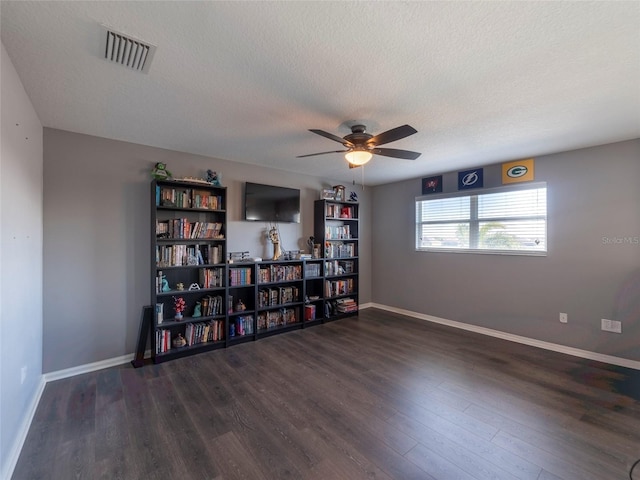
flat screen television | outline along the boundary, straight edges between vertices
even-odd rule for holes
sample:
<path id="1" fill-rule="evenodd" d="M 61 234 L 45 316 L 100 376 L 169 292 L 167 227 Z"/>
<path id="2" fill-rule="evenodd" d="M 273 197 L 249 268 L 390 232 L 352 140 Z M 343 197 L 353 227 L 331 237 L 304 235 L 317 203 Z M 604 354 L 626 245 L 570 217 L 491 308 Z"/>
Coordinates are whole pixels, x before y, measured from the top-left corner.
<path id="1" fill-rule="evenodd" d="M 291 188 L 274 186 L 247 182 L 245 184 L 245 220 L 250 221 L 254 221 L 290 223 L 300 223 L 300 190 Z"/>

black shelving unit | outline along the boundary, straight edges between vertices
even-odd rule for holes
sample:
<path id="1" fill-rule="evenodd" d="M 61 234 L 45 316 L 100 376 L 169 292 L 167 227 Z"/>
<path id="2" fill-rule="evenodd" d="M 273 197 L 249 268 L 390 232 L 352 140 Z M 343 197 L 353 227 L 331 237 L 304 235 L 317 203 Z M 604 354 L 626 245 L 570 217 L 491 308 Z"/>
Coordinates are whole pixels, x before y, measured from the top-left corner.
<path id="1" fill-rule="evenodd" d="M 359 241 L 359 204 L 355 202 L 338 201 L 322 199 L 315 202 L 314 207 L 314 238 L 323 240 L 323 245 L 321 253 L 323 259 L 322 268 L 322 302 L 318 301 L 318 306 L 322 307 L 321 314 L 325 321 L 334 320 L 348 316 L 356 315 L 358 311 L 358 269 Z M 311 280 L 307 281 L 311 286 Z"/>
<path id="2" fill-rule="evenodd" d="M 151 339 L 152 360 L 156 363 L 225 346 L 227 325 L 226 220 L 226 188 L 207 184 L 158 180 L 151 183 L 151 301 L 155 311 Z M 185 308 L 180 319 L 176 318 L 174 305 L 177 298 L 183 299 Z M 184 345 L 174 345 L 174 340 L 183 337 Z"/>

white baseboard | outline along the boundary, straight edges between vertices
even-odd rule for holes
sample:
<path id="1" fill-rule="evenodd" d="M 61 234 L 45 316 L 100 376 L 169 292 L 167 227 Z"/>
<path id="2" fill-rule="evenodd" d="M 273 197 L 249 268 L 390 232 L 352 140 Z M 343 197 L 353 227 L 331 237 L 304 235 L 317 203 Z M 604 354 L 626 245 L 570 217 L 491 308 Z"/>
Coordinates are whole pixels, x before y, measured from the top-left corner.
<path id="1" fill-rule="evenodd" d="M 39 403 L 46 384 L 44 376 L 41 376 L 34 395 L 29 404 L 27 412 L 19 428 L 15 439 L 8 456 L 5 460 L 4 465 L 5 468 L 0 473 L 0 478 L 7 480 L 10 479 L 16 466 L 22 449 Z"/>
<path id="2" fill-rule="evenodd" d="M 103 369 L 128 363 L 134 359 L 135 355 L 133 354 L 129 354 L 118 357 L 108 359 L 62 370 L 51 372 L 44 374 L 45 380 L 47 382 L 66 378 Z M 149 352 L 145 355 L 148 356 Z"/>
<path id="3" fill-rule="evenodd" d="M 398 308 L 375 303 L 368 303 L 366 307 L 361 305 L 360 308 L 368 308 L 372 307 L 431 322 L 486 335 L 510 341 L 578 357 L 624 367 L 633 369 L 640 370 L 640 362 L 623 358 L 584 350 L 559 344 L 548 342 L 508 333 L 488 328 L 446 319 Z"/>

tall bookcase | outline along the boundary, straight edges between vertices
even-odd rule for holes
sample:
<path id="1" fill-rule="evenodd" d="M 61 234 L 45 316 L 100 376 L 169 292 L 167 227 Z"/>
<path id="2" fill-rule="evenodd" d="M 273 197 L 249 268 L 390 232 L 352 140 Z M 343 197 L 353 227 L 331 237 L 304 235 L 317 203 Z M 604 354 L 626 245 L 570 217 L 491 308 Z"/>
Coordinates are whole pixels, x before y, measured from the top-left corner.
<path id="1" fill-rule="evenodd" d="M 323 259 L 322 270 L 322 314 L 325 320 L 332 320 L 357 314 L 358 310 L 358 301 L 359 207 L 358 203 L 329 200 L 322 199 L 314 202 L 314 236 L 317 242 L 321 239 L 323 243 L 322 254 Z"/>
<path id="2" fill-rule="evenodd" d="M 225 346 L 227 335 L 227 307 L 226 222 L 226 188 L 206 184 L 172 181 L 153 181 L 151 187 L 151 245 L 152 265 L 151 300 L 156 312 L 154 316 L 151 346 L 153 359 L 157 362 Z M 181 319 L 176 319 L 175 304 L 178 299 L 185 301 Z M 174 346 L 176 338 L 185 345 Z"/>

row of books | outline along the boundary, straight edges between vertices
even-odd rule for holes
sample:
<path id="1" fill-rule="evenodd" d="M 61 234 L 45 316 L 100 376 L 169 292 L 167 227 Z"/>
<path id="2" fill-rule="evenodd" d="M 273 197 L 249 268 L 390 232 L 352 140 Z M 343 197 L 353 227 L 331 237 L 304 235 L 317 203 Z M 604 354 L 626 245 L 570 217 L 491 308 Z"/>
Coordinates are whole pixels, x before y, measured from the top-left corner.
<path id="1" fill-rule="evenodd" d="M 168 329 L 160 329 L 155 331 L 156 337 L 156 344 L 155 353 L 158 354 L 167 352 L 172 349 L 171 342 L 171 331 Z"/>
<path id="2" fill-rule="evenodd" d="M 210 288 L 224 287 L 224 268 L 200 268 L 199 271 L 199 279 L 200 287 L 205 289 Z"/>
<path id="3" fill-rule="evenodd" d="M 325 296 L 328 297 L 350 294 L 354 292 L 354 282 L 355 284 L 353 277 L 348 279 L 327 281 L 325 283 Z"/>
<path id="4" fill-rule="evenodd" d="M 334 260 L 330 261 L 325 261 L 325 271 L 328 276 L 334 275 L 338 275 L 354 273 L 355 264 L 354 261 L 343 261 Z"/>
<path id="5" fill-rule="evenodd" d="M 160 238 L 179 239 L 224 239 L 222 231 L 223 225 L 221 222 L 190 222 L 188 218 L 180 218 L 163 221 L 156 221 L 156 236 Z"/>
<path id="6" fill-rule="evenodd" d="M 210 322 L 189 323 L 186 327 L 184 337 L 188 346 L 191 346 L 202 343 L 213 342 L 219 341 L 224 339 L 224 320 L 214 320 Z"/>
<path id="7" fill-rule="evenodd" d="M 299 301 L 299 289 L 293 286 L 284 287 L 264 289 L 258 290 L 258 306 L 264 308 L 264 307 L 275 306 Z"/>
<path id="8" fill-rule="evenodd" d="M 356 256 L 355 251 L 355 245 L 352 243 L 343 243 L 325 242 L 325 258 L 341 258 L 352 257 Z"/>
<path id="9" fill-rule="evenodd" d="M 160 267 L 179 266 L 208 265 L 217 264 L 221 263 L 222 256 L 222 247 L 217 245 L 195 245 L 178 244 L 174 245 L 156 245 L 156 266 Z"/>
<path id="10" fill-rule="evenodd" d="M 318 263 L 309 263 L 305 265 L 305 277 L 317 277 L 321 275 L 321 271 L 320 264 Z"/>
<path id="11" fill-rule="evenodd" d="M 254 333 L 253 318 L 252 316 L 238 316 L 230 320 L 229 329 L 229 336 L 232 337 L 250 335 Z"/>
<path id="12" fill-rule="evenodd" d="M 304 308 L 304 320 L 307 321 L 312 321 L 316 319 L 316 305 L 312 304 L 306 304 Z"/>
<path id="13" fill-rule="evenodd" d="M 275 265 L 261 266 L 258 271 L 258 283 L 265 283 L 289 281 L 302 280 L 302 266 L 298 264 L 299 265 Z"/>
<path id="14" fill-rule="evenodd" d="M 329 218 L 336 219 L 345 218 L 349 219 L 356 218 L 354 206 L 347 206 L 339 204 L 326 203 L 326 217 Z"/>
<path id="15" fill-rule="evenodd" d="M 342 298 L 335 301 L 337 311 L 340 313 L 347 313 L 357 311 L 358 307 L 357 303 L 354 299 L 350 298 Z"/>
<path id="16" fill-rule="evenodd" d="M 222 296 L 213 296 L 209 295 L 204 297 L 200 299 L 201 308 L 201 312 L 202 316 L 215 316 L 224 314 L 224 305 Z"/>
<path id="17" fill-rule="evenodd" d="M 212 191 L 200 189 L 179 188 L 156 185 L 156 205 L 181 208 L 199 208 L 213 210 L 222 210 L 224 207 L 221 195 L 214 195 Z"/>
<path id="18" fill-rule="evenodd" d="M 325 239 L 351 239 L 350 225 L 330 226 L 329 225 L 325 227 Z"/>
<path id="19" fill-rule="evenodd" d="M 251 285 L 252 283 L 251 268 L 237 268 L 233 267 L 235 268 L 231 268 L 229 272 L 230 286 L 234 286 Z"/>
<path id="20" fill-rule="evenodd" d="M 281 308 L 283 309 L 258 313 L 257 319 L 258 331 L 272 329 L 282 327 L 286 325 L 297 323 L 299 322 L 298 309 L 296 308 Z"/>
<path id="21" fill-rule="evenodd" d="M 204 191 L 194 190 L 192 198 L 192 208 L 198 208 L 214 210 L 220 210 L 224 209 L 222 200 L 222 196 L 218 195 L 212 195 L 209 191 Z"/>

